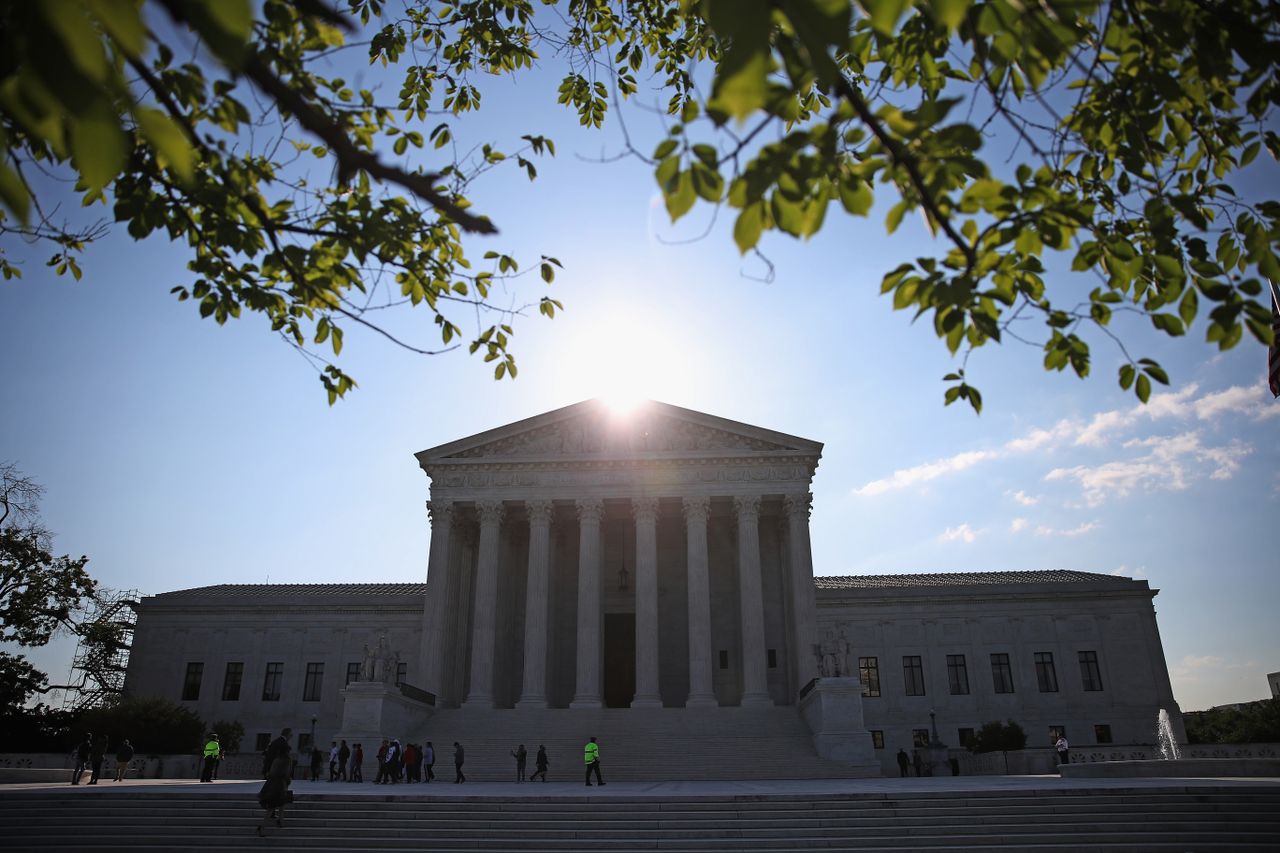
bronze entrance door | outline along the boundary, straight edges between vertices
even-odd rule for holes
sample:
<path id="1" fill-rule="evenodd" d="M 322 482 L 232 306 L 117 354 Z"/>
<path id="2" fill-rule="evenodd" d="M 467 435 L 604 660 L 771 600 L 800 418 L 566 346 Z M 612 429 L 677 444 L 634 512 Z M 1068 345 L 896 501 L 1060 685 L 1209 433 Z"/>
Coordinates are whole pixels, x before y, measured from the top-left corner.
<path id="1" fill-rule="evenodd" d="M 603 686 L 605 707 L 628 708 L 635 693 L 635 613 L 605 613 L 604 618 L 604 673 Z"/>

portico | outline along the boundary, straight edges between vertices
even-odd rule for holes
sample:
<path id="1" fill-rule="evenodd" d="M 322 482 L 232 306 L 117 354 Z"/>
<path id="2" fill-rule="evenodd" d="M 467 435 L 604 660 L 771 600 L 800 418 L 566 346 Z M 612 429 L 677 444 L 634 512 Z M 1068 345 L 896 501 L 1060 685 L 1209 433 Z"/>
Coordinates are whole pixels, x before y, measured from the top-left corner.
<path id="1" fill-rule="evenodd" d="M 814 602 L 809 537 L 810 483 L 822 452 L 820 443 L 652 401 L 623 416 L 594 401 L 587 401 L 416 454 L 431 482 L 428 587 L 416 684 L 436 694 L 442 707 L 637 708 L 789 705 L 816 671 Z"/>

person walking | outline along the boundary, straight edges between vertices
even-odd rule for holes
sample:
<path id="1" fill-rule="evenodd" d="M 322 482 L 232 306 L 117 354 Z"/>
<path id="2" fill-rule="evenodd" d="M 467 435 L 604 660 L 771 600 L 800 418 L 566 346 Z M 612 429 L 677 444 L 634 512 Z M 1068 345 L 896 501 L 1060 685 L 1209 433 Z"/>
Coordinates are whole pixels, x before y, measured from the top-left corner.
<path id="1" fill-rule="evenodd" d="M 342 781 L 348 781 L 348 763 L 351 755 L 351 751 L 345 740 L 342 740 L 339 747 L 338 754 L 338 758 L 339 776 Z"/>
<path id="2" fill-rule="evenodd" d="M 511 751 L 511 755 L 516 759 L 516 779 L 517 783 L 525 781 L 525 775 L 527 756 L 527 751 L 524 744 L 520 744 L 516 750 Z"/>
<path id="3" fill-rule="evenodd" d="M 584 756 L 586 768 L 586 786 L 591 786 L 591 775 L 594 770 L 597 784 L 601 786 L 605 785 L 601 777 L 600 768 L 599 749 L 596 737 L 591 737 L 584 749 Z"/>
<path id="4" fill-rule="evenodd" d="M 389 747 L 389 740 L 383 739 L 376 755 L 378 766 L 378 771 L 374 784 L 381 784 L 385 783 L 387 776 L 386 764 Z"/>
<path id="5" fill-rule="evenodd" d="M 115 781 L 122 781 L 128 770 L 128 765 L 134 755 L 134 750 L 129 740 L 124 739 L 116 754 L 116 774 Z"/>
<path id="6" fill-rule="evenodd" d="M 293 795 L 290 789 L 292 770 L 289 741 L 291 729 L 285 728 L 280 736 L 269 745 L 266 754 L 268 769 L 267 777 L 258 794 L 259 803 L 266 812 L 262 822 L 257 827 L 257 835 L 264 836 L 266 827 L 270 821 L 274 821 L 277 827 L 282 827 L 284 807 L 293 801 Z M 313 753 L 318 755 L 319 751 L 313 749 Z"/>
<path id="7" fill-rule="evenodd" d="M 922 768 L 923 764 L 921 755 L 918 749 L 913 749 L 912 760 L 915 776 L 920 778 L 922 775 Z"/>
<path id="8" fill-rule="evenodd" d="M 94 740 L 90 755 L 92 773 L 91 778 L 88 784 L 93 785 L 98 783 L 101 772 L 102 765 L 108 750 L 108 739 L 106 734 L 99 734 Z"/>
<path id="9" fill-rule="evenodd" d="M 313 745 L 310 750 L 310 781 L 314 782 L 318 781 L 321 771 L 323 763 L 323 753 Z"/>
<path id="10" fill-rule="evenodd" d="M 393 738 L 390 743 L 387 755 L 387 778 L 385 781 L 392 783 L 399 783 L 401 775 L 401 764 L 403 756 L 402 750 L 399 740 Z"/>
<path id="11" fill-rule="evenodd" d="M 362 767 L 364 756 L 362 744 L 356 743 L 353 750 L 350 763 L 350 781 L 354 783 L 363 783 Z"/>
<path id="12" fill-rule="evenodd" d="M 541 775 L 543 783 L 547 781 L 546 776 L 548 765 L 548 760 L 544 744 L 539 746 L 538 751 L 535 759 L 536 769 L 534 773 L 528 778 L 531 783 Z"/>
<path id="13" fill-rule="evenodd" d="M 454 759 L 456 775 L 455 784 L 465 782 L 466 778 L 463 772 L 463 768 L 465 756 L 464 749 L 460 743 L 455 741 L 454 744 Z"/>
<path id="14" fill-rule="evenodd" d="M 419 758 L 419 754 L 416 745 L 410 742 L 406 746 L 404 752 L 404 776 L 406 783 L 412 783 L 418 780 Z"/>
<path id="15" fill-rule="evenodd" d="M 211 778 L 216 781 L 218 778 L 218 772 L 222 761 L 225 756 L 225 749 L 220 741 L 220 736 L 214 732 L 214 740 L 218 742 L 218 753 L 215 758 Z"/>
<path id="16" fill-rule="evenodd" d="M 1059 765 L 1065 765 L 1069 764 L 1069 745 L 1064 733 L 1060 734 L 1055 743 L 1054 747 L 1057 752 Z"/>
<path id="17" fill-rule="evenodd" d="M 435 762 L 435 755 L 433 746 L 431 741 L 427 741 L 423 751 L 423 758 L 425 769 L 425 782 L 430 783 L 435 777 L 433 770 L 433 766 Z"/>
<path id="18" fill-rule="evenodd" d="M 903 748 L 900 748 L 897 754 L 897 763 L 899 767 L 901 777 L 909 777 L 909 770 L 910 760 L 907 754 Z"/>
<path id="19" fill-rule="evenodd" d="M 93 742 L 93 738 L 91 733 L 86 733 L 81 743 L 75 749 L 76 761 L 71 784 L 77 785 L 88 767 L 92 750 Z"/>
<path id="20" fill-rule="evenodd" d="M 332 741 L 329 753 L 329 771 L 330 775 L 328 780 L 331 784 L 339 778 L 338 768 L 339 752 L 339 748 L 336 741 Z"/>
<path id="21" fill-rule="evenodd" d="M 203 783 L 211 783 L 214 766 L 220 751 L 220 745 L 216 734 L 211 733 L 203 749 L 203 763 L 200 781 Z"/>

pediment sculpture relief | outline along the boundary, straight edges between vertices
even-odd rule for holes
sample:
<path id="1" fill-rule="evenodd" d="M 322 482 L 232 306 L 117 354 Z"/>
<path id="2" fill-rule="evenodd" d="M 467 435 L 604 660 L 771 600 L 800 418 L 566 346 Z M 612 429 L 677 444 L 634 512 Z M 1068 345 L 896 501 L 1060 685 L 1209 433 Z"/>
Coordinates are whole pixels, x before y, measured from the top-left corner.
<path id="1" fill-rule="evenodd" d="M 738 450 L 766 451 L 791 449 L 781 445 L 701 425 L 666 417 L 619 421 L 580 417 L 497 440 L 459 453 L 457 457 L 469 458 L 484 457 L 660 452 Z"/>

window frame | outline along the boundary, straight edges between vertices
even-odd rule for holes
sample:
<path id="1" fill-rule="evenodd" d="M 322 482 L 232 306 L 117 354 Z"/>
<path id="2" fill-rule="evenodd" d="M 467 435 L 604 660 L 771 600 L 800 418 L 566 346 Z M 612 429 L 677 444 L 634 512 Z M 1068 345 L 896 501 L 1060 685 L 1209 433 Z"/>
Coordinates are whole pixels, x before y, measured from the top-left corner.
<path id="1" fill-rule="evenodd" d="M 869 697 L 881 697 L 881 684 L 877 656 L 860 656 L 858 660 L 858 668 L 859 678 L 863 687 L 863 695 Z"/>
<path id="2" fill-rule="evenodd" d="M 883 730 L 876 730 L 872 729 L 870 733 L 872 737 L 873 749 L 881 750 L 885 748 L 884 734 Z"/>
<path id="3" fill-rule="evenodd" d="M 967 674 L 967 665 L 965 655 L 946 655 L 948 678 L 948 683 L 950 695 L 969 695 L 971 691 Z"/>
<path id="4" fill-rule="evenodd" d="M 305 668 L 304 683 L 302 697 L 303 702 L 320 702 L 323 688 L 324 668 L 324 662 L 307 662 Z"/>
<path id="5" fill-rule="evenodd" d="M 204 667 L 203 662 L 188 662 L 186 666 L 181 694 L 181 701 L 199 701 L 202 684 Z"/>
<path id="6" fill-rule="evenodd" d="M 1097 651 L 1089 650 L 1078 650 L 1078 661 L 1081 672 L 1082 687 L 1085 692 L 1103 692 L 1103 684 Z"/>
<path id="7" fill-rule="evenodd" d="M 1034 652 L 1034 662 L 1039 692 L 1044 693 L 1060 693 L 1059 683 L 1056 674 L 1056 668 L 1054 664 L 1052 652 Z"/>
<path id="8" fill-rule="evenodd" d="M 262 701 L 281 701 L 284 662 L 269 662 L 265 665 L 262 696 Z"/>
<path id="9" fill-rule="evenodd" d="M 224 670 L 224 682 L 221 695 L 221 701 L 239 701 L 243 687 L 244 661 L 227 661 Z"/>
<path id="10" fill-rule="evenodd" d="M 990 658 L 992 674 L 993 692 L 998 695 L 1009 695 L 1016 693 L 1016 687 L 1013 675 L 1011 657 L 1009 653 L 990 653 Z"/>
<path id="11" fill-rule="evenodd" d="M 360 681 L 360 676 L 361 662 L 348 662 L 346 669 L 344 687 L 356 681 Z"/>
<path id="12" fill-rule="evenodd" d="M 904 686 L 904 695 L 916 697 L 927 695 L 923 664 L 923 657 L 918 655 L 904 655 L 902 659 Z"/>

